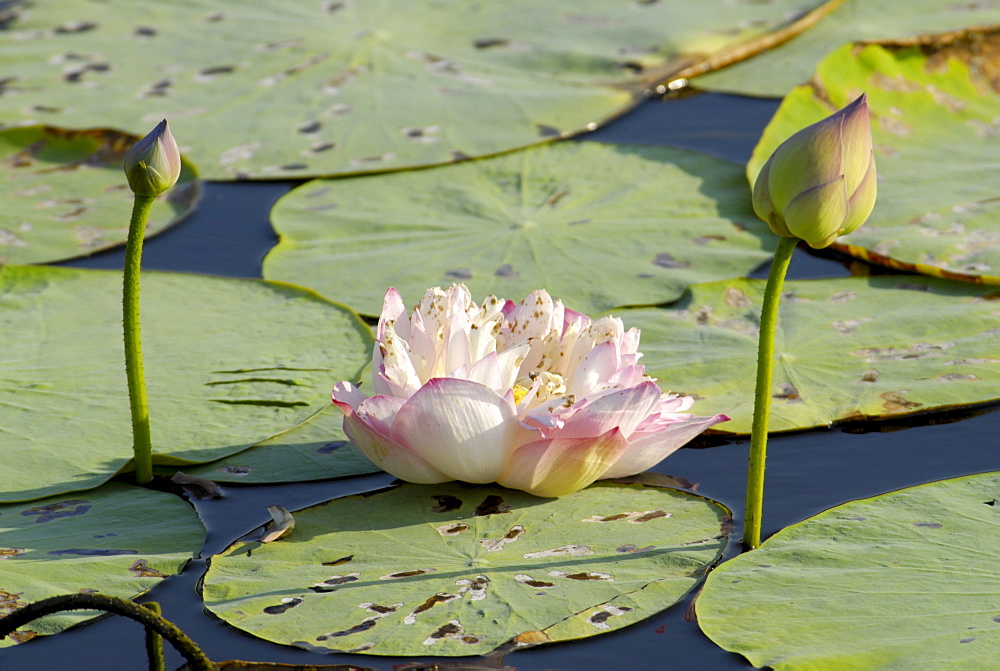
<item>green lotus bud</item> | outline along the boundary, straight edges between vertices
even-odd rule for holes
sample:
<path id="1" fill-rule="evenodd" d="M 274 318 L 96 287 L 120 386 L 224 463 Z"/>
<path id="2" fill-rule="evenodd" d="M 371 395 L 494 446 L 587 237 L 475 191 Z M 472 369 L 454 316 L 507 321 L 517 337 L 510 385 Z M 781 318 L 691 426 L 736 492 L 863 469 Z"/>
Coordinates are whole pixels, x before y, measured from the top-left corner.
<path id="1" fill-rule="evenodd" d="M 784 237 L 796 237 L 806 241 L 812 248 L 825 248 L 839 236 L 852 232 L 861 226 L 871 213 L 876 199 L 876 175 L 866 94 L 862 94 L 855 101 L 827 118 L 796 133 L 779 146 L 764 165 L 756 180 L 753 190 L 753 207 L 758 216 L 768 224 L 773 232 Z"/>
<path id="2" fill-rule="evenodd" d="M 179 150 L 165 119 L 147 135 L 138 142 L 128 151 L 124 163 L 124 169 L 130 188 L 136 196 L 155 197 L 172 187 L 178 180 L 181 169 L 181 163 Z"/>

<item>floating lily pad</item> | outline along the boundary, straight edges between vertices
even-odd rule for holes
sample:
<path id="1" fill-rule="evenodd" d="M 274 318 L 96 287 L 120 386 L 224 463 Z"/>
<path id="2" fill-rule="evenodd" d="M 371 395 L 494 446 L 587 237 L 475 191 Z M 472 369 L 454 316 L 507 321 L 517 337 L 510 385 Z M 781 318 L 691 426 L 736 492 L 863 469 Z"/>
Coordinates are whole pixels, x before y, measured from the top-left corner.
<path id="1" fill-rule="evenodd" d="M 379 314 L 386 286 L 394 286 L 409 300 L 417 300 L 429 286 L 465 282 L 475 296 L 495 295 L 518 300 L 541 286 L 576 311 L 595 312 L 626 304 L 655 304 L 677 299 L 688 284 L 746 274 L 768 258 L 776 239 L 751 211 L 749 191 L 738 167 L 715 157 L 662 147 L 607 145 L 587 142 L 547 145 L 491 159 L 421 171 L 306 183 L 278 201 L 271 218 L 282 239 L 264 261 L 264 277 L 300 283 L 370 314 Z"/>
<path id="2" fill-rule="evenodd" d="M 188 560 L 197 555 L 205 539 L 205 531 L 193 508 L 175 496 L 112 482 L 96 490 L 69 496 L 54 497 L 28 503 L 0 505 L 0 617 L 33 602 L 56 595 L 85 591 L 95 591 L 128 599 L 146 592 L 165 578 L 179 572 Z M 0 641 L 0 648 L 23 642 L 35 636 L 55 633 L 96 615 L 91 611 L 72 611 L 44 617 Z"/>
<path id="3" fill-rule="evenodd" d="M 896 276 L 785 282 L 776 335 L 770 428 L 775 432 L 829 425 L 842 420 L 895 416 L 987 402 L 1000 398 L 1000 361 L 997 344 L 1000 333 L 1000 292 L 987 288 L 929 278 Z M 695 286 L 681 302 L 666 309 L 647 309 L 616 312 L 627 324 L 641 329 L 645 366 L 665 390 L 695 395 L 697 414 L 725 413 L 733 419 L 716 427 L 722 432 L 749 433 L 752 418 L 759 316 L 765 281 L 737 279 Z"/>
<path id="4" fill-rule="evenodd" d="M 516 0 L 500 3 L 370 0 L 346 2 L 255 0 L 220 5 L 217 1 L 97 3 L 87 0 L 8 2 L 0 44 L 4 68 L 0 93 L 0 116 L 7 124 L 42 123 L 76 127 L 111 126 L 143 133 L 163 117 L 169 118 L 176 138 L 209 179 L 284 178 L 389 170 L 445 162 L 512 149 L 588 128 L 633 106 L 644 88 L 683 68 L 786 25 L 790 18 L 821 3 L 817 0 L 779 0 L 736 4 L 720 0 L 683 6 L 668 2 L 581 0 L 569 4 Z"/>
<path id="5" fill-rule="evenodd" d="M 303 289 L 282 284 L 151 272 L 142 276 L 143 341 L 155 464 L 180 464 L 211 461 L 242 450 L 303 421 L 328 404 L 331 385 L 342 379 L 355 379 L 370 358 L 371 332 L 352 312 Z M 128 465 L 133 450 L 121 330 L 121 273 L 77 269 L 0 266 L 0 333 L 4 334 L 0 371 L 0 462 L 3 466 L 0 500 L 23 500 L 97 486 Z"/>
<path id="6" fill-rule="evenodd" d="M 881 0 L 832 0 L 826 4 L 841 4 L 814 27 L 786 43 L 722 70 L 695 79 L 694 84 L 700 88 L 759 96 L 782 97 L 792 89 L 808 81 L 815 66 L 828 54 L 847 42 L 858 41 L 899 41 L 922 42 L 927 34 L 992 24 L 1000 22 L 1000 6 L 992 2 L 957 2 L 953 0 L 909 0 L 904 3 L 892 3 L 891 9 Z"/>
<path id="7" fill-rule="evenodd" d="M 71 131 L 44 126 L 0 130 L 0 196 L 5 204 L 0 214 L 0 264 L 44 263 L 86 255 L 124 242 L 127 236 L 133 197 L 122 170 L 123 157 L 139 137 L 110 130 Z M 160 232 L 184 216 L 193 208 L 199 192 L 199 184 L 190 163 L 182 158 L 182 173 L 177 185 L 153 203 L 147 227 L 147 236 Z"/>
<path id="8" fill-rule="evenodd" d="M 356 449 L 343 432 L 343 413 L 332 406 L 328 406 L 302 424 L 258 444 L 242 452 L 208 464 L 185 468 L 183 472 L 219 482 L 258 483 L 297 482 L 350 476 L 380 472 L 379 468 L 373 464 Z"/>
<path id="9" fill-rule="evenodd" d="M 989 668 L 1000 656 L 1000 565 L 994 560 L 1000 550 L 1000 473 L 992 472 L 931 483 L 841 505 L 777 533 L 756 550 L 737 557 L 713 571 L 697 601 L 698 621 L 703 631 L 723 648 L 746 656 L 755 666 L 778 669 Z"/>
<path id="10" fill-rule="evenodd" d="M 794 90 L 783 102 L 756 149 L 747 169 L 751 182 L 776 146 L 798 129 L 817 121 L 866 91 L 873 120 L 873 135 L 879 184 L 878 200 L 867 224 L 834 244 L 835 248 L 873 262 L 934 275 L 995 284 L 1000 282 L 1000 185 L 982 175 L 997 168 L 1000 143 L 1000 31 L 953 36 L 942 43 L 931 42 L 917 47 L 903 47 L 846 45 L 822 62 L 812 85 Z"/>
<path id="11" fill-rule="evenodd" d="M 509 489 L 447 483 L 439 485 L 405 485 L 380 493 L 343 498 L 295 513 L 295 530 L 287 538 L 267 544 L 240 541 L 212 560 L 204 582 L 204 599 L 209 609 L 234 626 L 271 641 L 327 652 L 344 651 L 374 654 L 455 656 L 482 654 L 510 642 L 516 647 L 602 634 L 641 620 L 677 602 L 698 583 L 703 572 L 719 558 L 728 538 L 730 519 L 725 507 L 692 494 L 662 488 L 602 483 L 558 499 L 541 499 Z"/>

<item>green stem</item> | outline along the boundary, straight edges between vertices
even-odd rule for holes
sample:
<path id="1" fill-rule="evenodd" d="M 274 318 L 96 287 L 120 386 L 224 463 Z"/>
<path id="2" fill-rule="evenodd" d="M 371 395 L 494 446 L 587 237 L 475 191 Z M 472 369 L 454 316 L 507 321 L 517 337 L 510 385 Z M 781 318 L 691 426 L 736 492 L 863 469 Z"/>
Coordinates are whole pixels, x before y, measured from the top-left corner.
<path id="1" fill-rule="evenodd" d="M 146 628 L 146 648 L 149 665 L 149 671 L 166 671 L 166 665 L 164 653 L 163 639 L 161 635 L 152 629 Z M 158 602 L 147 602 L 140 605 L 152 612 L 157 616 L 162 618 L 162 609 Z"/>
<path id="2" fill-rule="evenodd" d="M 760 532 L 763 503 L 764 479 L 772 380 L 774 341 L 780 297 L 787 269 L 798 239 L 793 237 L 781 237 L 772 262 L 765 290 L 761 313 L 757 362 L 757 371 L 747 487 L 744 533 L 744 545 L 751 549 L 757 548 L 761 542 Z"/>
<path id="3" fill-rule="evenodd" d="M 202 650 L 175 625 L 134 602 L 117 597 L 91 593 L 78 593 L 47 598 L 13 611 L 0 619 L 0 640 L 25 625 L 42 616 L 69 610 L 99 610 L 125 616 L 140 623 L 149 630 L 155 631 L 172 644 L 177 651 L 188 661 L 189 667 L 195 671 L 214 671 L 215 667 Z"/>
<path id="4" fill-rule="evenodd" d="M 140 271 L 143 239 L 150 207 L 155 197 L 135 196 L 126 247 L 123 294 L 123 319 L 126 367 L 133 432 L 133 444 L 136 483 L 144 484 L 152 480 L 152 451 L 141 345 L 140 320 Z"/>

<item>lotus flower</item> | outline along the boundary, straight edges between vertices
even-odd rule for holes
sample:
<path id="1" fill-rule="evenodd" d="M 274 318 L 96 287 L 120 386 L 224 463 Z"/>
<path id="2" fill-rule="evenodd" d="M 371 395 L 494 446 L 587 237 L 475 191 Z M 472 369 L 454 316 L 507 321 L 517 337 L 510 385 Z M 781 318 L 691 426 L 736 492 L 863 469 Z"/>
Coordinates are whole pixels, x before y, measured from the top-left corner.
<path id="1" fill-rule="evenodd" d="M 128 151 L 123 166 L 129 186 L 135 195 L 145 197 L 155 197 L 172 187 L 178 180 L 181 170 L 181 161 L 179 149 L 170 131 L 165 118 L 152 131 L 139 141 Z"/>
<path id="2" fill-rule="evenodd" d="M 408 319 L 400 293 L 390 288 L 385 297 L 372 361 L 374 394 L 371 398 L 346 381 L 333 388 L 333 403 L 345 413 L 344 430 L 360 451 L 383 470 L 410 482 L 427 483 L 461 480 L 473 483 L 496 483 L 544 497 L 556 497 L 576 491 L 601 478 L 625 477 L 650 468 L 708 427 L 729 418 L 723 415 L 696 417 L 686 412 L 693 405 L 693 398 L 663 393 L 638 362 L 639 330 L 625 330 L 620 319 L 606 316 L 595 321 L 569 309 L 540 289 L 518 304 L 491 296 L 478 306 L 464 285 L 429 289 Z"/>
<path id="3" fill-rule="evenodd" d="M 877 187 L 867 97 L 863 94 L 849 105 L 830 116 L 794 134 L 778 147 L 764 165 L 755 182 L 753 190 L 753 208 L 778 236 L 803 238 L 813 248 L 827 248 L 838 236 L 847 234 L 859 228 L 869 216 L 875 204 Z"/>

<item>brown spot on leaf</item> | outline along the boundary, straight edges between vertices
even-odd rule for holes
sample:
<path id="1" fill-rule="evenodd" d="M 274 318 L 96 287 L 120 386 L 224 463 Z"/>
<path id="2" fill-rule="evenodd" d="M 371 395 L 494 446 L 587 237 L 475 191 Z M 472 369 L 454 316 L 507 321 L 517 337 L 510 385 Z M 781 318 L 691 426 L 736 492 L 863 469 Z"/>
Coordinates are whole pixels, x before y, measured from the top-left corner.
<path id="1" fill-rule="evenodd" d="M 505 503 L 503 498 L 497 495 L 489 495 L 483 501 L 475 510 L 474 516 L 485 516 L 495 514 L 510 513 L 511 507 Z"/>
<path id="2" fill-rule="evenodd" d="M 88 501 L 74 499 L 46 505 L 30 508 L 19 513 L 23 516 L 37 516 L 36 523 L 46 523 L 60 518 L 76 516 L 84 514 L 90 510 L 91 506 Z"/>
<path id="3" fill-rule="evenodd" d="M 513 642 L 516 646 L 521 647 L 536 645 L 548 642 L 550 640 L 549 636 L 542 631 L 532 630 L 523 632 L 512 639 Z"/>
<path id="4" fill-rule="evenodd" d="M 459 268 L 455 269 L 449 270 L 444 273 L 445 276 L 461 280 L 467 280 L 472 279 L 473 275 L 470 269 L 466 268 Z"/>
<path id="5" fill-rule="evenodd" d="M 727 287 L 724 292 L 724 301 L 729 307 L 736 308 L 752 307 L 753 301 L 742 291 L 734 287 Z"/>
<path id="6" fill-rule="evenodd" d="M 443 536 L 455 536 L 471 528 L 468 524 L 460 523 L 450 523 L 437 527 L 438 533 Z"/>
<path id="7" fill-rule="evenodd" d="M 873 369 L 869 369 L 864 372 L 860 382 L 871 383 L 877 382 L 880 376 L 880 371 Z"/>
<path id="8" fill-rule="evenodd" d="M 886 392 L 879 395 L 883 400 L 883 409 L 887 412 L 902 412 L 912 410 L 921 407 L 923 403 L 907 400 L 902 395 L 905 391 L 899 392 Z"/>
<path id="9" fill-rule="evenodd" d="M 150 578 L 166 578 L 167 575 L 149 567 L 145 559 L 139 559 L 130 566 L 129 571 L 136 575 L 137 577 Z"/>
<path id="10" fill-rule="evenodd" d="M 397 579 L 402 578 L 413 577 L 430 573 L 436 572 L 436 569 L 432 568 L 428 569 L 420 569 L 393 573 L 382 576 L 378 579 L 382 580 Z"/>
<path id="11" fill-rule="evenodd" d="M 263 613 L 271 615 L 281 614 L 294 607 L 302 603 L 303 599 L 299 597 L 289 597 L 281 600 L 281 603 L 276 605 L 270 606 L 263 608 Z"/>
<path id="12" fill-rule="evenodd" d="M 355 558 L 353 554 L 338 559 L 333 561 L 327 562 L 322 562 L 322 566 L 335 566 L 344 564 L 350 562 Z"/>
<path id="13" fill-rule="evenodd" d="M 494 271 L 494 275 L 498 277 L 510 278 L 519 276 L 518 274 L 513 268 L 512 264 L 503 264 Z"/>
<path id="14" fill-rule="evenodd" d="M 581 581 L 608 581 L 612 580 L 611 576 L 608 574 L 600 572 L 579 572 L 581 573 L 568 574 L 561 576 L 569 579 Z"/>
<path id="15" fill-rule="evenodd" d="M 336 591 L 336 588 L 345 584 L 359 580 L 360 574 L 356 572 L 344 575 L 335 575 L 321 582 L 310 586 L 309 589 L 318 593 L 326 593 Z"/>
<path id="16" fill-rule="evenodd" d="M 500 38 L 482 38 L 474 40 L 473 46 L 478 49 L 484 49 L 499 46 L 506 46 L 511 40 Z"/>
<path id="17" fill-rule="evenodd" d="M 652 262 L 655 265 L 670 269 L 682 269 L 690 266 L 690 262 L 686 261 L 678 261 L 669 253 L 664 252 L 656 255 Z"/>
<path id="18" fill-rule="evenodd" d="M 915 522 L 912 526 L 918 527 L 934 529 L 938 529 L 942 528 L 942 524 L 934 522 Z"/>
<path id="19" fill-rule="evenodd" d="M 435 499 L 438 503 L 438 505 L 432 507 L 429 511 L 436 513 L 445 513 L 460 509 L 464 503 L 461 500 L 454 496 L 450 495 L 433 495 L 431 498 Z"/>
<path id="20" fill-rule="evenodd" d="M 74 21 L 68 21 L 55 28 L 54 31 L 57 34 L 69 34 L 87 32 L 98 27 L 97 22 L 72 20 Z"/>
<path id="21" fill-rule="evenodd" d="M 630 523 L 643 523 L 655 519 L 669 517 L 670 514 L 661 510 L 657 510 L 646 513 L 634 519 L 629 520 Z"/>
<path id="22" fill-rule="evenodd" d="M 772 398 L 785 400 L 791 402 L 801 402 L 802 400 L 796 387 L 791 382 L 782 382 L 777 385 L 778 389 L 778 393 L 772 394 Z"/>
<path id="23" fill-rule="evenodd" d="M 376 626 L 377 622 L 377 618 L 368 618 L 348 629 L 336 632 L 329 632 L 317 637 L 316 641 L 323 641 L 335 637 L 341 637 L 369 630 Z"/>
<path id="24" fill-rule="evenodd" d="M 692 243 L 702 246 L 706 245 L 713 241 L 723 241 L 727 238 L 725 236 L 716 234 L 709 234 L 711 235 L 698 236 L 692 239 Z"/>

